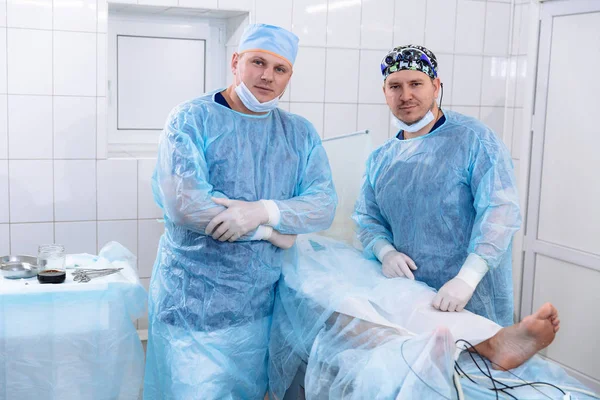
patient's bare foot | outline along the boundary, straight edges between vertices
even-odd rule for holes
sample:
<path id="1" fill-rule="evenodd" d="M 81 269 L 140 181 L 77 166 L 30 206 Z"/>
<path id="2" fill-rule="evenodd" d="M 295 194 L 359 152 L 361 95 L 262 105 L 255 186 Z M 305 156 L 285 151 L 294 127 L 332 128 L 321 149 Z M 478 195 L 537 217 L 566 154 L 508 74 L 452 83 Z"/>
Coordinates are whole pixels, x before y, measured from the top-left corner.
<path id="1" fill-rule="evenodd" d="M 553 341 L 560 326 L 560 322 L 558 318 L 558 312 L 554 306 L 549 303 L 544 303 L 537 312 L 525 318 L 518 324 L 502 329 L 490 339 L 475 346 L 475 350 L 493 362 L 494 369 L 511 369 L 519 366 L 529 359 L 539 351 L 546 347 Z"/>

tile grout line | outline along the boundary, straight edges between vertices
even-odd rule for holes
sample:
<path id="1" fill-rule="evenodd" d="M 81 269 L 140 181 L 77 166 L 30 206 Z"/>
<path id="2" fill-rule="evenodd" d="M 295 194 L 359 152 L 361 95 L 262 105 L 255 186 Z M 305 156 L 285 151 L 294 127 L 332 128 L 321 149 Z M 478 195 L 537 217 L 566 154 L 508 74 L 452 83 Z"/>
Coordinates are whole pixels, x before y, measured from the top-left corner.
<path id="1" fill-rule="evenodd" d="M 512 157 L 513 148 L 512 144 L 514 135 L 514 111 L 512 111 L 512 120 L 509 122 L 509 98 L 511 82 L 510 73 L 512 60 L 515 59 L 513 46 L 515 38 L 515 26 L 516 28 L 515 22 L 519 23 L 518 35 L 516 37 L 520 39 L 520 33 L 522 14 L 519 15 L 519 21 L 516 21 L 516 17 L 517 7 L 516 3 L 512 0 L 511 5 L 512 7 L 510 20 L 509 42 L 508 55 L 506 65 L 506 77 L 504 89 L 504 97 L 505 95 L 504 107 L 503 128 L 502 137 Z M 509 138 L 505 137 L 507 132 L 510 132 L 510 140 L 508 144 L 507 142 Z M 507 128 L 510 124 L 510 129 Z M 517 42 L 517 48 L 519 45 Z"/>
<path id="2" fill-rule="evenodd" d="M 485 62 L 485 46 L 487 33 L 488 33 L 487 2 L 484 5 L 484 27 L 483 38 L 484 38 L 482 46 L 482 58 L 481 75 L 480 79 L 479 98 L 479 108 L 478 119 L 481 119 L 481 110 L 483 95 L 483 81 Z"/>
<path id="3" fill-rule="evenodd" d="M 55 181 L 56 177 L 55 168 L 55 139 L 54 135 L 55 131 L 54 123 L 55 113 L 55 104 L 54 100 L 55 88 L 54 82 L 55 80 L 54 57 L 55 47 L 54 43 L 55 39 L 54 24 L 54 11 L 55 5 L 53 0 L 52 3 L 52 32 L 51 55 L 51 65 L 52 87 L 52 95 L 51 99 L 52 107 L 52 127 L 51 125 L 52 133 L 52 192 L 53 214 L 53 221 L 52 225 L 53 231 L 53 238 L 52 242 L 55 243 L 56 241 L 56 192 L 55 194 L 56 186 Z"/>
<path id="4" fill-rule="evenodd" d="M 326 104 L 325 99 L 326 101 L 327 73 L 327 63 L 328 53 L 327 48 L 325 48 L 324 67 L 324 73 L 323 96 L 323 102 L 322 106 L 323 112 L 323 124 L 322 139 L 325 139 L 326 133 L 326 127 L 325 129 L 326 121 Z M 327 4 L 325 24 L 325 45 L 327 47 L 328 39 L 328 34 L 329 12 L 329 2 L 332 0 L 327 0 L 326 4 Z"/>
<path id="5" fill-rule="evenodd" d="M 98 159 L 98 120 L 99 122 L 98 113 L 98 109 L 99 105 L 98 100 L 98 62 L 99 64 L 98 55 L 98 26 L 99 28 L 98 18 L 99 2 L 105 0 L 96 0 L 96 74 L 96 98 L 95 121 L 95 140 L 96 144 L 95 149 L 94 176 L 94 188 L 95 210 L 95 214 L 96 222 L 95 220 L 96 242 L 96 254 L 100 251 L 99 247 L 98 206 Z M 107 5 L 107 29 L 108 32 L 108 3 Z"/>
<path id="6" fill-rule="evenodd" d="M 6 126 L 7 160 L 6 162 L 7 166 L 7 179 L 8 213 L 8 239 L 9 253 L 13 254 L 12 245 L 12 236 L 11 213 L 11 197 L 10 166 L 10 160 L 9 162 L 10 154 L 10 147 L 9 140 L 10 142 L 9 127 L 9 122 L 10 118 L 9 113 L 9 101 L 8 90 L 9 86 L 8 49 L 8 28 L 4 28 L 6 29 L 5 46 L 6 44 L 6 65 L 5 63 L 6 71 L 7 92 L 6 97 L 6 113 L 7 117 Z M 8 24 L 8 0 L 5 3 L 5 15 L 7 19 L 7 26 Z"/>
<path id="7" fill-rule="evenodd" d="M 295 0 L 291 0 L 291 4 L 290 31 L 293 32 L 294 24 L 294 8 Z M 290 101 L 287 103 L 291 103 L 292 95 L 293 87 L 292 82 L 290 77 L 290 83 L 289 81 L 288 88 L 289 92 L 288 93 L 288 97 Z M 291 114 L 291 104 L 290 104 L 288 108 L 288 109 Z M 298 51 L 299 53 L 299 48 Z"/>
<path id="8" fill-rule="evenodd" d="M 358 51 L 357 82 L 357 86 L 356 93 L 357 91 L 357 96 L 355 104 L 356 108 L 355 125 L 355 131 L 358 131 L 359 121 L 359 99 L 360 77 L 361 54 L 361 50 L 356 50 Z M 359 34 L 359 47 L 362 47 L 362 32 L 363 28 L 362 24 L 363 20 L 364 6 L 362 0 L 360 3 L 360 11 Z"/>
<path id="9" fill-rule="evenodd" d="M 395 28 L 394 30 L 397 2 L 393 0 L 392 14 L 393 18 L 392 29 L 392 48 L 396 48 L 395 37 Z M 386 138 L 391 139 L 393 135 L 392 124 L 389 122 L 391 111 L 387 106 L 388 122 L 387 121 L 386 124 L 388 128 L 388 133 Z"/>
<path id="10" fill-rule="evenodd" d="M 458 0 L 456 0 L 455 3 L 455 17 L 454 40 L 452 48 L 452 52 L 453 56 L 452 62 L 453 66 L 452 71 L 452 77 L 451 88 L 455 87 L 454 86 L 454 79 L 456 68 L 455 69 L 456 55 L 456 43 L 457 39 L 458 21 L 458 13 L 459 11 L 458 6 L 459 8 Z M 449 99 L 448 105 L 452 107 L 452 100 L 454 99 Z M 451 94 L 453 94 L 454 93 L 453 89 Z"/>
<path id="11" fill-rule="evenodd" d="M 425 9 L 424 22 L 423 29 L 424 27 L 423 36 L 423 45 L 426 46 L 427 44 L 427 16 L 428 4 L 429 0 L 425 0 Z"/>
<path id="12" fill-rule="evenodd" d="M 139 275 L 140 265 L 139 259 L 140 251 L 140 242 L 139 238 L 140 234 L 140 229 L 139 206 L 139 164 L 140 164 L 139 160 L 135 160 L 136 166 L 135 186 L 136 198 L 135 204 L 136 210 L 136 255 L 137 253 L 136 262 L 136 268 Z"/>

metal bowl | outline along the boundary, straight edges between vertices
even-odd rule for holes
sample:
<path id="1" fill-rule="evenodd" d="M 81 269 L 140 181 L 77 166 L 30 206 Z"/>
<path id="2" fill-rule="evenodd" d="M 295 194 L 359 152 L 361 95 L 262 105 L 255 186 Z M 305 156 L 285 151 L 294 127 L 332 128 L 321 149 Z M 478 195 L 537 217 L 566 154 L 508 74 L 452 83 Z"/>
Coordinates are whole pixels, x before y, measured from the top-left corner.
<path id="1" fill-rule="evenodd" d="M 37 258 L 32 256 L 18 255 L 12 255 L 8 256 L 0 257 L 0 275 L 5 278 L 10 279 L 18 279 L 35 277 L 39 271 L 41 271 L 37 264 Z"/>

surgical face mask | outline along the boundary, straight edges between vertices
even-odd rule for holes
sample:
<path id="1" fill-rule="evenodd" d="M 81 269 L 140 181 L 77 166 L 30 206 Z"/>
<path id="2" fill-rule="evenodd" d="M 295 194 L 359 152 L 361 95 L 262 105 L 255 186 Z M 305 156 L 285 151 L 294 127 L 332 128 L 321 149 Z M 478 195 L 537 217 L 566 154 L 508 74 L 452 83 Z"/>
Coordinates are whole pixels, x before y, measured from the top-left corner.
<path id="1" fill-rule="evenodd" d="M 270 111 L 274 109 L 278 106 L 279 96 L 269 101 L 262 103 L 256 98 L 240 78 L 240 84 L 236 86 L 235 91 L 242 102 L 249 110 L 255 112 L 259 113 L 266 112 Z"/>
<path id="2" fill-rule="evenodd" d="M 404 131 L 413 133 L 418 131 L 427 125 L 434 120 L 434 116 L 430 109 L 421 120 L 409 125 L 399 119 L 392 114 L 392 123 L 399 129 Z"/>

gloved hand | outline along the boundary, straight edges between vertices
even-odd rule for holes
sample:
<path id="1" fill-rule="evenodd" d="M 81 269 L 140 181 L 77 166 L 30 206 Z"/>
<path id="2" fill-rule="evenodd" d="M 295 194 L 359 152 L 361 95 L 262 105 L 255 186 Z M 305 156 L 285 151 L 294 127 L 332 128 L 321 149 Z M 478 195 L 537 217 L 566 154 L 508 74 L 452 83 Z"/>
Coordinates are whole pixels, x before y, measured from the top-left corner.
<path id="1" fill-rule="evenodd" d="M 413 260 L 405 254 L 394 250 L 390 250 L 383 256 L 382 265 L 382 271 L 384 275 L 389 278 L 401 277 L 405 277 L 414 281 L 414 276 L 411 270 L 416 270 L 417 267 Z"/>
<path id="2" fill-rule="evenodd" d="M 474 293 L 475 289 L 468 284 L 463 280 L 461 278 L 455 277 L 442 286 L 434 298 L 432 303 L 433 307 L 441 311 L 447 311 L 451 312 L 458 311 L 462 311 Z"/>
<path id="3" fill-rule="evenodd" d="M 477 286 L 489 269 L 488 265 L 484 259 L 475 253 L 468 254 L 468 256 L 456 277 L 445 283 L 440 289 L 432 301 L 432 306 L 441 311 L 462 311 L 472 296 Z"/>
<path id="4" fill-rule="evenodd" d="M 297 235 L 282 234 L 273 229 L 272 235 L 267 239 L 273 245 L 282 249 L 289 249 L 294 245 L 296 241 Z"/>
<path id="5" fill-rule="evenodd" d="M 218 198 L 212 198 L 213 202 L 227 208 L 212 219 L 209 223 L 206 229 L 206 234 L 212 236 L 215 240 L 232 242 L 261 225 L 266 224 L 269 220 L 269 214 L 267 209 L 261 201 L 251 202 Z"/>

